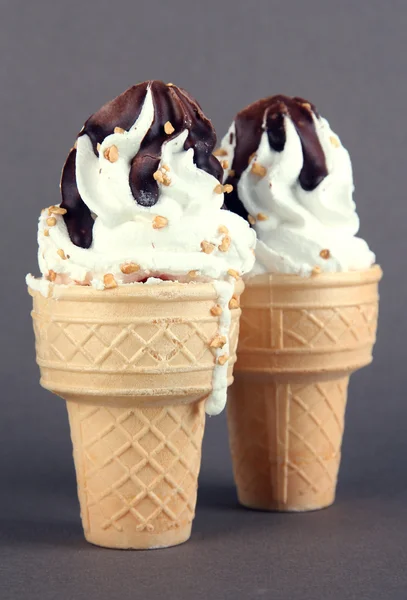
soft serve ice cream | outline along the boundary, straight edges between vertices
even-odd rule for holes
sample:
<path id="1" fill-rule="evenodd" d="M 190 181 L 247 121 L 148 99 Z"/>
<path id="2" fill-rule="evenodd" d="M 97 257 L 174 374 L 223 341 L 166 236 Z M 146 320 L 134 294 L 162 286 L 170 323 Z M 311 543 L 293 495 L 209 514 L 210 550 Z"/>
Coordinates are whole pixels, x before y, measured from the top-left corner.
<path id="1" fill-rule="evenodd" d="M 102 292 L 123 285 L 153 284 L 165 280 L 185 283 L 212 282 L 217 291 L 220 319 L 219 336 L 227 341 L 216 350 L 216 357 L 227 356 L 230 310 L 236 280 L 252 269 L 254 261 L 255 233 L 245 220 L 223 208 L 225 193 L 232 192 L 231 184 L 222 185 L 223 169 L 212 153 L 216 142 L 214 129 L 197 102 L 182 89 L 159 81 L 150 81 L 134 86 L 104 106 L 87 120 L 69 154 L 62 172 L 61 185 L 62 203 L 43 210 L 39 220 L 38 236 L 39 252 L 38 256 L 42 279 L 27 276 L 28 285 L 46 295 L 50 293 L 51 284 L 92 286 Z M 215 368 L 212 395 L 207 404 L 207 412 L 214 415 L 222 409 L 226 400 L 227 366 L 217 359 Z"/>
<path id="2" fill-rule="evenodd" d="M 359 227 L 359 220 L 353 198 L 354 189 L 351 162 L 348 153 L 325 119 L 319 116 L 314 106 L 306 100 L 277 95 L 254 103 L 238 113 L 216 154 L 224 170 L 224 182 L 234 188 L 225 200 L 229 209 L 248 219 L 257 233 L 256 264 L 252 274 L 268 272 L 292 273 L 306 276 L 312 273 L 362 270 L 370 267 L 375 261 L 375 257 L 364 240 L 356 237 Z"/>

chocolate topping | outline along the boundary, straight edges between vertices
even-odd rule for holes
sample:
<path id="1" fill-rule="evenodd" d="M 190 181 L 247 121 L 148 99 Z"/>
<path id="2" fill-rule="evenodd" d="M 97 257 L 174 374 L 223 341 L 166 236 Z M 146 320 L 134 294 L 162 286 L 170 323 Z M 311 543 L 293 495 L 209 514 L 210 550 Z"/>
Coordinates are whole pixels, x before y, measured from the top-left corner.
<path id="1" fill-rule="evenodd" d="M 95 155 L 98 156 L 97 146 L 118 127 L 129 131 L 139 116 L 150 85 L 154 108 L 154 120 L 149 130 L 142 141 L 138 152 L 131 162 L 129 183 L 135 201 L 142 206 L 153 206 L 158 201 L 159 193 L 158 182 L 152 177 L 159 165 L 163 143 L 177 136 L 187 128 L 189 133 L 183 146 L 185 150 L 194 148 L 194 161 L 197 167 L 212 175 L 221 181 L 222 169 L 218 161 L 212 154 L 216 141 L 216 135 L 211 123 L 204 115 L 200 106 L 186 91 L 173 85 L 169 86 L 160 81 L 147 81 L 131 88 L 104 106 L 87 120 L 79 136 L 88 135 L 91 140 Z M 89 210 L 83 201 L 78 190 L 75 173 L 76 151 L 72 149 L 64 166 L 61 183 L 62 205 L 68 211 L 64 217 L 72 243 L 88 249 L 92 241 L 92 232 L 93 220 Z M 164 126 L 168 121 L 175 130 L 169 135 L 164 131 Z"/>
<path id="2" fill-rule="evenodd" d="M 63 217 L 71 240 L 74 244 L 83 248 L 89 248 L 92 242 L 92 237 L 93 219 L 89 209 L 82 199 L 77 188 L 75 171 L 77 149 L 72 149 L 69 154 L 62 172 L 61 185 L 62 202 L 61 207 L 67 210 Z"/>
<path id="3" fill-rule="evenodd" d="M 268 140 L 271 148 L 278 152 L 283 152 L 286 143 L 285 116 L 290 118 L 297 132 L 301 142 L 303 154 L 303 166 L 299 176 L 299 183 L 305 191 L 313 191 L 328 174 L 324 152 L 318 138 L 312 114 L 319 117 L 314 105 L 299 97 L 292 98 L 282 95 L 277 95 L 268 98 L 262 99 L 250 105 L 239 113 L 235 118 L 236 136 L 236 144 L 232 168 L 234 175 L 228 178 L 227 183 L 231 183 L 234 187 L 234 191 L 226 199 L 227 208 L 242 216 L 247 217 L 247 212 L 237 195 L 237 185 L 241 175 L 248 165 L 251 155 L 257 151 L 263 131 L 267 132 Z"/>

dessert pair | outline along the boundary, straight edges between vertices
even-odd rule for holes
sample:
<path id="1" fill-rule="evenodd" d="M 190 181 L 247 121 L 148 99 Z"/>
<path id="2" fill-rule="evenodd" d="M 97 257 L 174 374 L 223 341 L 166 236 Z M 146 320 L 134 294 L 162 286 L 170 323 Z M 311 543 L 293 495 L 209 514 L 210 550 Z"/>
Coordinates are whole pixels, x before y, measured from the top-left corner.
<path id="1" fill-rule="evenodd" d="M 365 242 L 357 238 L 358 219 L 352 198 L 353 184 L 349 156 L 327 124 L 307 101 L 279 96 L 261 100 L 239 113 L 217 151 L 215 131 L 196 101 L 186 91 L 172 84 L 150 81 L 132 87 L 87 120 L 66 160 L 61 179 L 62 203 L 42 210 L 38 231 L 40 278 L 26 277 L 34 303 L 33 318 L 42 385 L 67 400 L 83 525 L 87 540 L 98 545 L 122 548 L 152 548 L 178 544 L 189 539 L 195 508 L 205 414 L 215 415 L 223 411 L 236 357 L 240 314 L 242 318 L 235 386 L 227 409 L 235 474 L 240 501 L 250 507 L 284 510 L 305 510 L 329 505 L 334 497 L 349 373 L 370 362 L 377 321 L 377 284 L 382 274 Z"/>

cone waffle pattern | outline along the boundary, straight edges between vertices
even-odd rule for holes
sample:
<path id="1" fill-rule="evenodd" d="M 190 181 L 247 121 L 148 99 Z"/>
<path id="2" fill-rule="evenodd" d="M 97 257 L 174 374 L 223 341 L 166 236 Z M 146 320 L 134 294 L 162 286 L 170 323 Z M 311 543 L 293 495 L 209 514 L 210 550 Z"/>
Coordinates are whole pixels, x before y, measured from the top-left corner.
<path id="1" fill-rule="evenodd" d="M 348 377 L 331 381 L 323 381 L 316 383 L 256 383 L 240 378 L 228 407 L 230 421 L 236 424 L 230 428 L 230 444 L 234 462 L 234 472 L 241 502 L 252 507 L 274 510 L 294 509 L 294 506 L 310 509 L 330 504 L 334 499 L 344 422 Z M 250 403 L 245 400 L 250 397 Z"/>
<path id="2" fill-rule="evenodd" d="M 210 309 L 216 302 L 216 295 L 210 283 L 194 287 L 193 294 L 184 294 L 185 298 L 166 298 L 155 302 L 153 297 L 144 297 L 141 293 L 129 296 L 127 304 L 121 296 L 106 296 L 92 303 L 94 296 L 90 291 L 89 301 L 80 301 L 67 290 L 61 300 L 45 299 L 39 294 L 35 294 L 33 317 L 38 363 L 41 369 L 42 385 L 66 398 L 71 394 L 86 392 L 96 396 L 100 393 L 117 396 L 134 395 L 134 390 L 146 399 L 165 401 L 172 395 L 197 400 L 211 391 L 214 362 L 214 350 L 208 346 L 218 332 L 218 318 L 211 315 Z M 229 362 L 229 378 L 231 383 L 239 329 L 240 309 L 232 311 L 230 334 L 231 358 Z M 206 297 L 199 297 L 199 287 L 206 289 Z"/>
<path id="3" fill-rule="evenodd" d="M 41 384 L 67 400 L 82 519 L 86 538 L 97 545 L 122 548 L 152 548 L 177 544 L 189 539 L 195 509 L 205 417 L 205 400 L 212 388 L 212 379 L 215 362 L 214 350 L 209 347 L 219 328 L 219 319 L 210 312 L 219 299 L 212 284 L 164 284 L 151 286 L 121 286 L 114 290 L 101 292 L 88 288 L 55 286 L 47 299 L 34 291 L 33 321 L 36 338 L 37 361 L 41 368 Z M 231 383 L 239 328 L 240 309 L 233 309 L 231 317 L 229 379 Z M 240 295 L 243 285 L 237 283 L 236 294 Z"/>
<path id="4" fill-rule="evenodd" d="M 314 280 L 288 276 L 261 277 L 250 281 L 242 298 L 242 316 L 236 377 L 228 407 L 228 421 L 235 478 L 240 501 L 249 507 L 276 510 L 310 510 L 330 505 L 334 500 L 339 466 L 349 374 L 370 362 L 376 332 L 378 308 L 377 283 L 382 273 L 378 268 L 366 273 L 320 276 Z"/>
<path id="5" fill-rule="evenodd" d="M 110 407 L 101 407 L 69 402 L 68 406 L 76 469 L 78 477 L 78 491 L 85 534 L 91 541 L 113 546 L 130 547 L 136 538 L 138 546 L 145 538 L 151 539 L 150 546 L 168 545 L 168 540 L 188 537 L 195 511 L 198 476 L 201 458 L 201 446 L 205 419 L 204 402 L 188 405 L 126 409 Z"/>

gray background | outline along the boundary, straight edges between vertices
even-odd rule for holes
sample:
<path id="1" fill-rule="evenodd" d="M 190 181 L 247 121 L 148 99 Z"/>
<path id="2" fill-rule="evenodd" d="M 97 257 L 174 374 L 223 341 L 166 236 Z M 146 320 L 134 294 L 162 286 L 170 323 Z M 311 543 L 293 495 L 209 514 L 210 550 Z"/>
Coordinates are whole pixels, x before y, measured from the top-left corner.
<path id="1" fill-rule="evenodd" d="M 49 600 L 55 598 L 179 598 L 368 599 L 407 598 L 406 535 L 407 518 L 406 427 L 405 304 L 407 296 L 403 267 L 407 250 L 407 201 L 406 190 L 407 4 L 405 0 L 209 0 L 197 3 L 192 0 L 139 1 L 135 0 L 0 0 L 0 83 L 2 208 L 0 246 L 2 282 L 0 324 L 2 339 L 0 445 L 0 597 Z M 58 202 L 59 172 L 75 136 L 87 116 L 130 85 L 150 77 L 178 83 L 196 96 L 222 136 L 237 110 L 260 97 L 276 93 L 299 94 L 313 101 L 341 137 L 353 157 L 357 202 L 362 224 L 361 233 L 369 242 L 384 269 L 379 334 L 374 365 L 352 377 L 342 468 L 336 506 L 325 511 L 304 515 L 284 515 L 248 512 L 238 507 L 233 486 L 224 416 L 209 420 L 206 431 L 197 516 L 191 541 L 182 547 L 148 553 L 116 552 L 88 546 L 82 538 L 65 405 L 39 387 L 24 275 L 28 271 L 36 272 L 36 221 L 41 208 Z"/>

